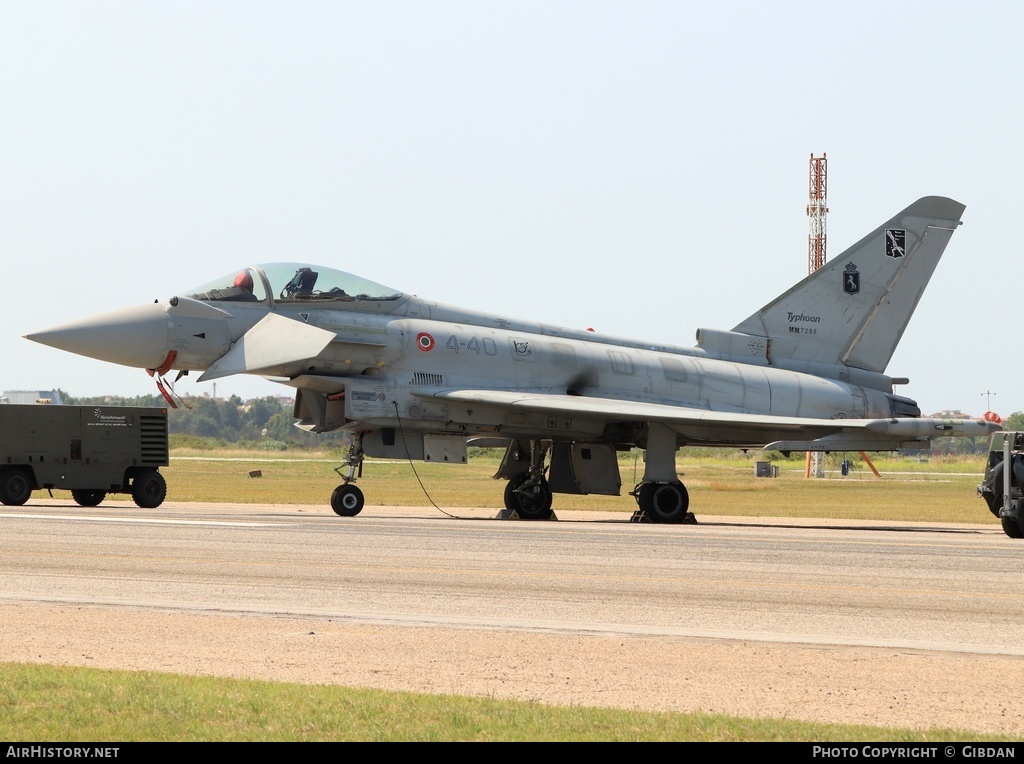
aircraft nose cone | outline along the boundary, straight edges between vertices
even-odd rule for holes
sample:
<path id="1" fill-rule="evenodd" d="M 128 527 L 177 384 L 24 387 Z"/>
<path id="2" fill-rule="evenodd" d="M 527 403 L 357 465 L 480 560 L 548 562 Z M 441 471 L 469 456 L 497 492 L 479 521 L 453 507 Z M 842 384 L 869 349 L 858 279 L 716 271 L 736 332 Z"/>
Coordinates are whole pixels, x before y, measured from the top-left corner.
<path id="1" fill-rule="evenodd" d="M 59 349 L 100 360 L 137 368 L 158 368 L 166 356 L 168 340 L 168 318 L 163 307 L 156 303 L 109 312 L 23 336 L 27 339 Z"/>

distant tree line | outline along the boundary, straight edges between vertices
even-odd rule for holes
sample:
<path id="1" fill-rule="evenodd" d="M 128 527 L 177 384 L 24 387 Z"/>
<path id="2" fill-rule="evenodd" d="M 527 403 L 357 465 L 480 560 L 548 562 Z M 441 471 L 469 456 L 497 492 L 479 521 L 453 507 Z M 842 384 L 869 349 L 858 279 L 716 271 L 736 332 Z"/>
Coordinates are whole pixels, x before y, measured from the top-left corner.
<path id="1" fill-rule="evenodd" d="M 170 409 L 169 414 L 169 429 L 171 434 L 181 437 L 193 436 L 217 444 L 247 446 L 271 449 L 341 447 L 341 434 L 311 434 L 294 426 L 293 403 L 270 396 L 244 401 L 236 395 L 225 400 L 206 397 L 189 398 L 186 402 L 191 408 Z M 166 407 L 166 401 L 158 395 L 128 397 L 120 396 L 76 397 L 60 390 L 61 398 L 69 405 L 100 405 Z M 984 454 L 989 444 L 985 438 L 938 438 L 932 441 L 931 454 Z M 1002 423 L 1005 430 L 1024 431 L 1024 412 L 1015 412 Z"/>
<path id="2" fill-rule="evenodd" d="M 178 441 L 191 437 L 218 444 L 283 450 L 287 448 L 341 447 L 340 436 L 336 434 L 311 434 L 294 426 L 293 402 L 269 396 L 246 401 L 235 395 L 227 399 L 200 397 L 186 399 L 186 405 L 172 410 L 160 395 L 77 397 L 60 390 L 61 397 L 68 405 L 132 406 L 169 408 L 168 425 L 170 434 Z"/>

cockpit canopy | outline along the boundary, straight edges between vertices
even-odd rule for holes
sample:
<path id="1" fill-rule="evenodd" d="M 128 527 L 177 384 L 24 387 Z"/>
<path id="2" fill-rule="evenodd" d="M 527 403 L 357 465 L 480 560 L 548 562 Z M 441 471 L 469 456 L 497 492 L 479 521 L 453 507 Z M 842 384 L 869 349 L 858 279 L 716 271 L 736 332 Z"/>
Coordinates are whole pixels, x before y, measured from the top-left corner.
<path id="1" fill-rule="evenodd" d="M 401 292 L 351 274 L 334 269 L 297 263 L 274 263 L 247 267 L 185 292 L 192 299 L 210 301 L 299 303 L 338 301 L 346 303 L 396 301 L 405 296 Z"/>

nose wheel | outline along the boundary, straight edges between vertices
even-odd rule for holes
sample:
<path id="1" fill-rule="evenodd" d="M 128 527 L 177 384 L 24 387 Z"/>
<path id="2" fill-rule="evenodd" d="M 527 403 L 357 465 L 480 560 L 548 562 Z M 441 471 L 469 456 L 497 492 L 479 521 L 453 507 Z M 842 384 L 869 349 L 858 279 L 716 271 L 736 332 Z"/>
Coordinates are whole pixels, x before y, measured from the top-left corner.
<path id="1" fill-rule="evenodd" d="M 333 510 L 337 515 L 345 517 L 352 517 L 358 515 L 364 505 L 364 497 L 362 491 L 356 486 L 352 484 L 342 484 L 335 489 L 331 497 L 331 506 Z"/>

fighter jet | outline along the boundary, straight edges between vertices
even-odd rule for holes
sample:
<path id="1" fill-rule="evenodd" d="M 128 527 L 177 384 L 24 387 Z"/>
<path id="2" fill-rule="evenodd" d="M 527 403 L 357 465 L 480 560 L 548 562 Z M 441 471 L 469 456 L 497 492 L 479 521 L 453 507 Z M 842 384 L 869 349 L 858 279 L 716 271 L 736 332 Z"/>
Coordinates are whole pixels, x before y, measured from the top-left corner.
<path id="1" fill-rule="evenodd" d="M 677 475 L 675 453 L 683 445 L 804 451 L 885 451 L 926 448 L 935 436 L 985 436 L 998 427 L 985 421 L 923 418 L 915 401 L 893 393 L 893 385 L 909 381 L 884 374 L 889 361 L 966 207 L 948 198 L 926 197 L 917 201 L 729 331 L 699 328 L 694 348 L 647 343 L 438 304 L 338 270 L 305 263 L 251 265 L 162 301 L 111 312 L 25 336 L 34 341 L 99 360 L 145 369 L 166 395 L 165 374 L 200 372 L 199 382 L 239 374 L 258 374 L 294 388 L 296 425 L 311 432 L 346 431 L 351 443 L 330 503 L 337 515 L 355 516 L 365 503 L 356 482 L 366 456 L 464 464 L 469 443 L 505 444 L 505 454 L 495 478 L 503 479 L 506 512 L 524 519 L 550 518 L 553 493 L 621 495 L 617 453 L 637 446 L 645 451 L 644 477 L 632 491 L 639 518 L 662 523 L 694 522 L 687 489 Z"/>

